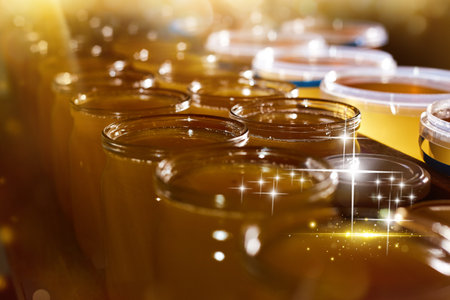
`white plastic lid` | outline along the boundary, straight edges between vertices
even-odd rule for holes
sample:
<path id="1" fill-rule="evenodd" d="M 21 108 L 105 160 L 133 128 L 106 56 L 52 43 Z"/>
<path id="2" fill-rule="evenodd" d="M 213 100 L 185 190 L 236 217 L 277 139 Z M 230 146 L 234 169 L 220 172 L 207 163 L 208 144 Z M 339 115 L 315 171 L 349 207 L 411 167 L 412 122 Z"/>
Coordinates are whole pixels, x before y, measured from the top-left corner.
<path id="1" fill-rule="evenodd" d="M 331 46 L 319 49 L 297 48 L 286 49 L 276 48 L 268 48 L 264 49 L 258 53 L 253 61 L 252 67 L 256 74 L 264 78 L 269 77 L 273 79 L 285 80 L 303 82 L 321 81 L 327 73 L 333 70 L 339 71 L 358 68 L 377 68 L 386 70 L 390 70 L 396 68 L 396 62 L 389 53 L 383 51 L 342 46 Z M 318 86 L 320 82 L 315 85 Z"/>
<path id="2" fill-rule="evenodd" d="M 388 40 L 388 35 L 384 26 L 379 23 L 374 22 L 350 20 L 345 20 L 339 19 L 329 20 L 321 18 L 306 17 L 285 22 L 282 26 L 282 32 L 290 34 L 316 33 L 321 35 L 328 43 L 334 45 L 361 46 L 359 47 L 377 48 L 386 44 Z"/>
<path id="3" fill-rule="evenodd" d="M 226 30 L 211 33 L 208 38 L 205 47 L 209 51 L 213 52 L 217 54 L 239 57 L 253 58 L 257 53 L 259 51 L 267 47 L 276 46 L 281 48 L 300 47 L 309 47 L 316 49 L 327 46 L 324 40 L 320 35 L 309 33 L 298 35 L 287 34 L 278 32 L 274 30 L 268 30 L 257 27 L 251 30 L 230 31 Z"/>
<path id="4" fill-rule="evenodd" d="M 420 109 L 424 110 L 430 104 L 439 100 L 450 99 L 450 71 L 429 68 L 415 67 L 399 67 L 391 70 L 381 69 L 366 69 L 339 71 L 340 72 L 332 71 L 327 74 L 321 84 L 320 88 L 324 93 L 338 98 L 352 100 L 364 103 L 375 104 L 391 107 L 391 110 L 396 110 L 401 107 L 403 108 Z M 352 87 L 338 82 L 346 80 L 350 83 L 390 83 L 420 86 L 445 91 L 444 93 L 436 93 L 432 94 L 422 93 L 406 93 L 384 92 Z"/>
<path id="5" fill-rule="evenodd" d="M 437 101 L 433 103 L 428 106 L 426 112 L 422 112 L 421 118 L 420 135 L 431 142 L 440 146 L 450 149 L 450 98 L 446 100 Z"/>

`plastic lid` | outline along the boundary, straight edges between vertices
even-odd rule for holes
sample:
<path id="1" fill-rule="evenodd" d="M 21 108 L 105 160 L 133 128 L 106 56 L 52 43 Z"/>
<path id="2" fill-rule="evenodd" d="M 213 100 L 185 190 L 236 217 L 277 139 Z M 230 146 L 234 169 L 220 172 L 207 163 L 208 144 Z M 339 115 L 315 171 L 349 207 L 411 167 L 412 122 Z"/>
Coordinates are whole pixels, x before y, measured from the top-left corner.
<path id="1" fill-rule="evenodd" d="M 330 156 L 327 159 L 333 167 L 338 169 L 339 179 L 339 186 L 334 200 L 340 205 L 346 207 L 350 207 L 351 203 L 351 196 L 352 182 L 354 177 L 354 203 L 355 207 L 392 208 L 399 206 L 405 206 L 422 199 L 428 194 L 430 187 L 430 174 L 424 169 L 415 163 L 411 161 L 392 156 L 376 154 L 355 154 L 346 156 L 340 155 Z"/>
<path id="2" fill-rule="evenodd" d="M 228 55 L 238 57 L 254 57 L 257 53 L 259 51 L 267 47 L 276 46 L 281 48 L 300 47 L 305 47 L 315 49 L 320 49 L 321 47 L 325 47 L 325 42 L 320 35 L 310 33 L 294 36 L 291 34 L 280 33 L 273 30 L 265 30 L 257 27 L 252 30 L 230 31 L 225 30 L 211 33 L 208 38 L 205 47 L 209 51 L 223 55 Z"/>
<path id="3" fill-rule="evenodd" d="M 267 48 L 259 52 L 253 61 L 253 69 L 257 75 L 266 78 L 274 78 L 292 81 L 300 81 L 305 82 L 322 80 L 327 73 L 333 70 L 339 71 L 358 68 L 371 68 L 385 70 L 391 70 L 396 67 L 396 63 L 390 54 L 384 51 L 341 46 L 331 46 L 320 49 L 296 48 L 286 49 L 278 48 Z"/>
<path id="4" fill-rule="evenodd" d="M 420 134 L 422 137 L 437 145 L 450 149 L 450 99 L 435 102 L 431 104 L 427 107 L 427 111 L 422 113 L 421 117 Z"/>
<path id="5" fill-rule="evenodd" d="M 396 107 L 419 108 L 425 109 L 429 104 L 439 100 L 450 99 L 450 71 L 429 68 L 415 67 L 399 67 L 395 69 L 367 69 L 336 71 L 332 71 L 326 75 L 320 86 L 321 90 L 327 94 L 340 98 L 368 103 L 383 105 L 391 107 L 391 111 L 396 112 Z M 348 86 L 354 84 L 378 84 L 380 85 L 388 83 L 404 86 L 406 88 L 410 87 L 417 90 L 416 92 L 398 92 L 380 91 L 362 88 Z M 442 91 L 442 93 L 419 93 L 421 88 Z"/>
<path id="6" fill-rule="evenodd" d="M 316 33 L 321 35 L 329 44 L 338 45 L 359 46 L 364 47 L 375 48 L 380 47 L 386 44 L 388 40 L 388 35 L 383 25 L 375 22 L 336 19 L 330 20 L 319 18 L 306 17 L 306 18 L 291 20 L 282 24 L 282 32 L 291 34 Z"/>

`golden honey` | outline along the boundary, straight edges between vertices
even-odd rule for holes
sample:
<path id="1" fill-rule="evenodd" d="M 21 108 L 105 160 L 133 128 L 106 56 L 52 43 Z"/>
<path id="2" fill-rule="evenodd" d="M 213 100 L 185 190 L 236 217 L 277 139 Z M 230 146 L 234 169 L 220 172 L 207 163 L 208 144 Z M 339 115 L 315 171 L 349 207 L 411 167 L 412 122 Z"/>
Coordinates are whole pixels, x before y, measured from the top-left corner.
<path id="1" fill-rule="evenodd" d="M 77 239 L 83 252 L 88 256 L 96 268 L 104 268 L 104 248 L 103 222 L 100 203 L 101 193 L 101 176 L 105 163 L 105 156 L 102 149 L 101 140 L 101 133 L 104 127 L 116 120 L 126 117 L 152 115 L 164 113 L 175 113 L 186 109 L 189 104 L 189 98 L 187 94 L 175 91 L 162 89 L 127 89 L 120 87 L 115 89 L 108 87 L 95 92 L 81 94 L 72 101 L 71 113 L 73 118 L 73 126 L 69 143 L 69 164 L 72 218 Z"/>
<path id="2" fill-rule="evenodd" d="M 450 95 L 450 76 L 448 71 L 434 69 L 420 68 L 400 67 L 395 71 L 390 72 L 368 71 L 352 71 L 333 74 L 329 74 L 322 84 L 321 89 L 325 96 L 344 101 L 356 106 L 361 110 L 362 118 L 360 132 L 369 137 L 418 159 L 423 158 L 417 142 L 420 124 L 420 114 L 429 104 L 440 99 L 447 99 Z"/>
<path id="3" fill-rule="evenodd" d="M 247 263 L 249 268 L 263 282 L 285 291 L 286 299 L 377 299 L 446 299 L 445 290 L 450 281 L 445 265 L 448 254 L 437 245 L 431 243 L 425 235 L 407 230 L 394 223 L 387 226 L 381 221 L 357 220 L 352 227 L 349 220 L 334 219 L 330 220 L 318 219 L 313 214 L 303 219 L 298 219 L 295 227 L 274 230 L 268 226 L 257 229 L 259 234 L 255 238 L 261 245 L 256 251 L 247 240 L 245 247 L 249 257 Z"/>
<path id="4" fill-rule="evenodd" d="M 247 222 L 260 222 L 272 216 L 299 211 L 326 204 L 334 190 L 334 175 L 326 170 L 326 165 L 310 158 L 302 158 L 294 153 L 277 150 L 244 147 L 240 149 L 222 148 L 215 151 L 198 151 L 167 160 L 158 166 L 156 179 L 157 195 L 161 200 L 157 221 L 159 225 L 156 240 L 156 267 L 158 295 L 161 299 L 187 298 L 192 299 L 244 299 L 252 295 L 255 283 L 246 273 L 241 263 L 241 255 L 238 248 L 241 226 Z M 316 172 L 307 169 L 315 168 Z"/>
<path id="5" fill-rule="evenodd" d="M 270 99 L 235 105 L 231 111 L 231 117 L 246 123 L 250 133 L 249 145 L 277 147 L 294 150 L 303 155 L 326 156 L 335 154 L 348 155 L 359 151 L 359 144 L 356 138 L 356 132 L 359 126 L 360 114 L 357 108 L 342 103 L 319 99 L 282 98 L 278 99 Z"/>
<path id="6" fill-rule="evenodd" d="M 156 231 L 159 202 L 153 187 L 153 174 L 158 162 L 170 154 L 193 148 L 202 148 L 220 145 L 242 146 L 246 143 L 247 130 L 244 124 L 228 119 L 197 115 L 163 115 L 159 116 L 133 119 L 114 123 L 105 128 L 103 142 L 107 155 L 107 161 L 102 180 L 102 194 L 106 231 L 106 255 L 108 262 L 106 273 L 107 289 L 111 299 L 122 299 L 126 298 L 145 299 L 156 293 L 153 255 L 155 247 L 154 235 Z"/>
<path id="7" fill-rule="evenodd" d="M 194 81 L 201 81 L 216 78 L 230 77 L 230 78 L 234 77 L 238 78 L 239 74 L 235 72 L 221 68 L 216 56 L 212 54 L 199 55 L 195 54 L 181 53 L 175 58 L 168 59 L 161 64 L 158 69 L 156 75 L 157 84 L 161 87 L 174 89 L 183 91 L 187 91 L 190 84 Z"/>
<path id="8" fill-rule="evenodd" d="M 120 60 L 102 60 L 97 58 L 95 63 L 89 59 L 82 62 L 90 62 L 84 68 L 94 67 L 90 71 L 75 73 L 62 72 L 57 75 L 53 82 L 53 89 L 54 99 L 50 118 L 51 124 L 51 146 L 53 177 L 55 183 L 57 198 L 65 214 L 71 217 L 69 166 L 69 157 L 68 148 L 70 136 L 73 126 L 73 120 L 70 111 L 71 102 L 80 92 L 87 92 L 95 88 L 117 88 L 122 87 L 126 89 L 134 87 L 150 88 L 153 84 L 153 77 L 148 74 L 127 70 L 125 62 Z"/>
<path id="9" fill-rule="evenodd" d="M 56 55 L 48 57 L 38 65 L 38 72 L 40 80 L 35 97 L 38 104 L 35 111 L 37 121 L 36 125 L 39 135 L 39 139 L 38 143 L 43 163 L 43 165 L 51 170 L 52 158 L 52 110 L 55 103 L 54 99 L 55 95 L 53 88 L 53 83 L 57 74 L 66 72 L 72 74 L 78 74 L 90 72 L 103 72 L 106 74 L 110 70 L 123 71 L 123 69 L 128 68 L 126 62 L 121 60 L 115 55 L 104 50 L 98 45 L 90 47 L 86 44 L 79 47 L 87 47 L 87 49 L 75 49 L 67 56 Z M 72 91 L 74 97 L 78 91 Z M 66 103 L 67 107 L 70 105 Z"/>
<path id="10" fill-rule="evenodd" d="M 225 117 L 229 117 L 229 111 L 232 106 L 239 103 L 243 103 L 256 100 L 283 97 L 289 96 L 291 92 L 295 89 L 295 86 L 289 83 L 275 81 L 263 80 L 240 77 L 217 77 L 219 78 L 198 80 L 191 83 L 189 90 L 192 96 L 192 105 L 189 111 L 195 113 L 221 116 Z"/>

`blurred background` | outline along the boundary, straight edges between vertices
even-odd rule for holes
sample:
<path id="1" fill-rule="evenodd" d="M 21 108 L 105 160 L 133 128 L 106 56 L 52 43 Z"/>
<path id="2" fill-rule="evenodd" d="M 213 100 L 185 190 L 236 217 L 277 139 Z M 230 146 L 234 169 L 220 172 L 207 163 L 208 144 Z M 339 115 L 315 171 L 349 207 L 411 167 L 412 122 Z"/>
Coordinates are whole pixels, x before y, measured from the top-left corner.
<path id="1" fill-rule="evenodd" d="M 248 27 L 258 25 L 276 28 L 284 21 L 298 17 L 311 16 L 377 21 L 385 26 L 389 34 L 389 43 L 382 49 L 391 53 L 400 65 L 415 65 L 450 69 L 450 1 L 446 0 L 280 0 L 274 1 L 266 0 L 90 0 L 1 0 L 3 16 L 0 21 L 6 28 L 13 22 L 16 26 L 30 22 L 47 24 L 53 30 L 65 22 L 66 16 L 74 16 L 81 21 L 89 16 L 96 15 L 121 17 L 142 24 L 184 35 L 206 36 L 210 31 L 218 29 Z"/>

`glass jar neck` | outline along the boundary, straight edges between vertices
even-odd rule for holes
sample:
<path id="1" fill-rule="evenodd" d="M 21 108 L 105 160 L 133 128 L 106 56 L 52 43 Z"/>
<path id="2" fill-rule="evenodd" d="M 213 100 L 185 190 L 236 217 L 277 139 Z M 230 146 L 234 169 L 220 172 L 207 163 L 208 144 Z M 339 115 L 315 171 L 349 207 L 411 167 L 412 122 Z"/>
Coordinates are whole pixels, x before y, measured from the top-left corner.
<path id="1" fill-rule="evenodd" d="M 327 163 L 321 160 L 298 156 L 298 153 L 274 148 L 243 147 L 239 148 L 221 147 L 211 151 L 204 150 L 194 151 L 164 160 L 160 163 L 157 169 L 157 188 L 160 194 L 171 203 L 189 211 L 233 218 L 253 217 L 260 218 L 266 216 L 300 210 L 309 207 L 322 206 L 327 204 L 334 192 L 337 183 L 336 174 L 329 169 Z"/>
<path id="2" fill-rule="evenodd" d="M 104 149 L 109 152 L 122 157 L 130 159 L 146 160 L 154 162 L 159 161 L 171 154 L 183 151 L 187 148 L 206 148 L 218 146 L 232 146 L 239 147 L 245 145 L 248 139 L 248 131 L 246 127 L 243 123 L 233 120 L 219 117 L 191 114 L 178 114 L 176 115 L 162 115 L 147 117 L 129 119 L 111 124 L 104 129 L 102 136 Z"/>
<path id="3" fill-rule="evenodd" d="M 352 137 L 360 125 L 360 113 L 358 109 L 350 105 L 334 101 L 310 98 L 299 99 L 289 98 L 279 98 L 235 105 L 231 110 L 231 114 L 232 118 L 245 122 L 251 135 L 263 138 L 291 141 L 319 141 L 325 139 L 331 139 L 341 137 Z"/>

